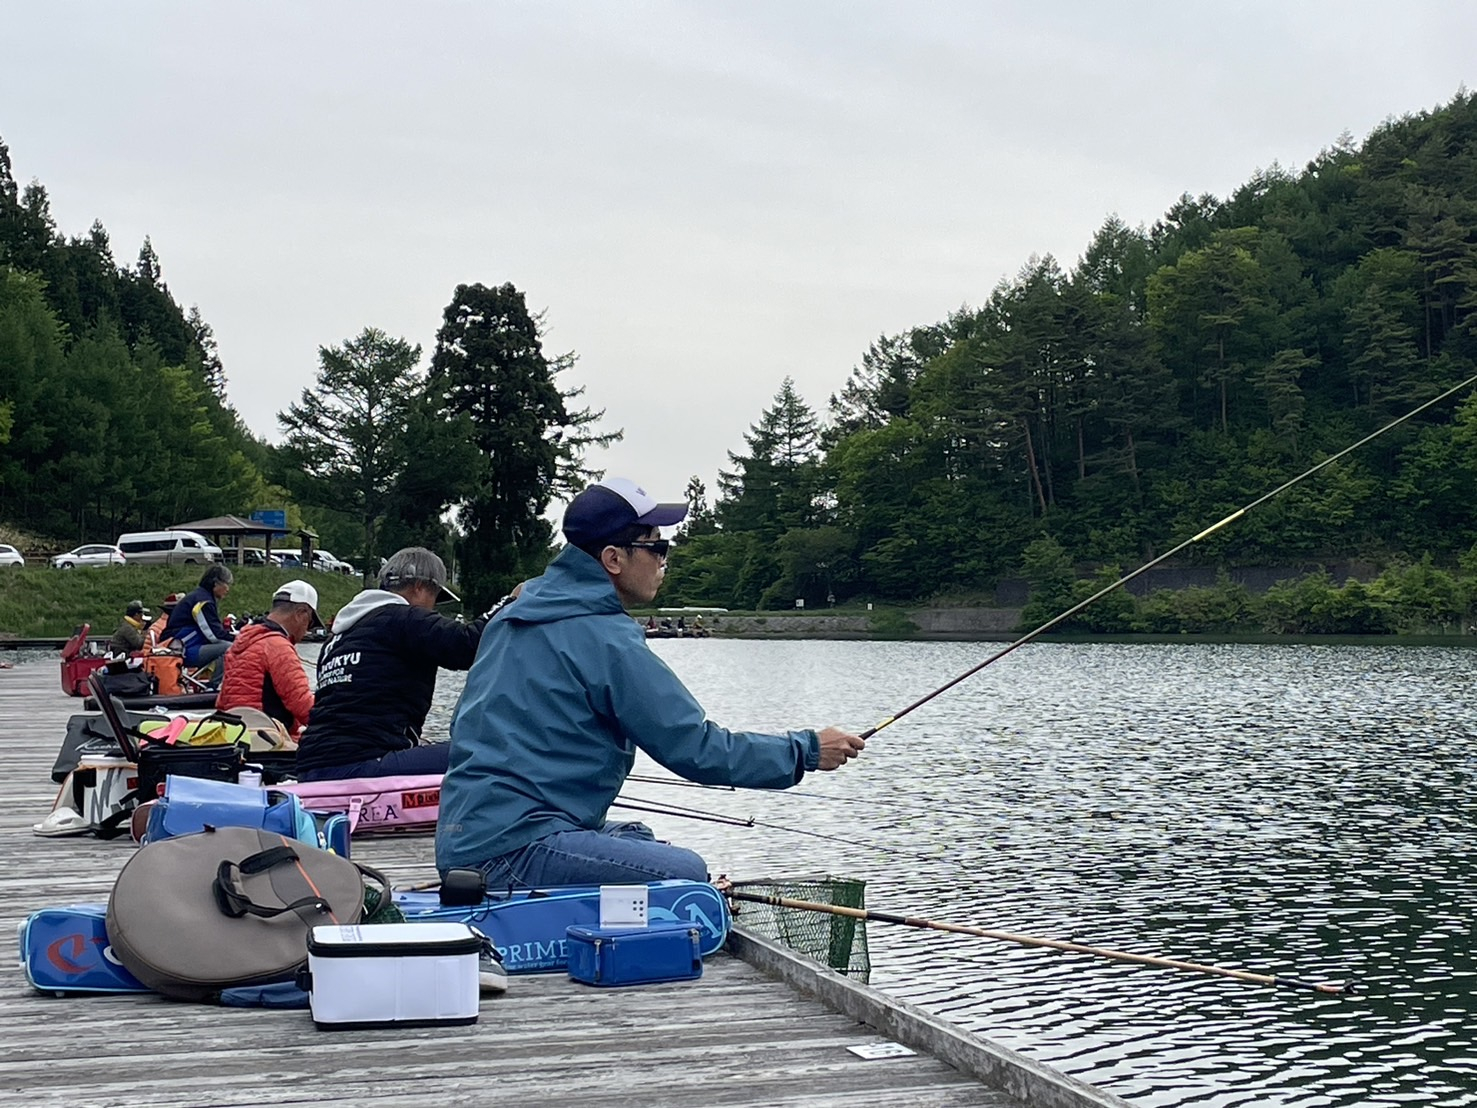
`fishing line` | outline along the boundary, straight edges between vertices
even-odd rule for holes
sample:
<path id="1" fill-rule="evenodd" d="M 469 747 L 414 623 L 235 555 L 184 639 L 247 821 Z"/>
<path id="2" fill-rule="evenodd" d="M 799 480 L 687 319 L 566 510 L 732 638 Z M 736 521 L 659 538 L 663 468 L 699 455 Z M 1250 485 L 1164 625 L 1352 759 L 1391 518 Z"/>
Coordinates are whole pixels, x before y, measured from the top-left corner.
<path id="1" fill-rule="evenodd" d="M 1231 513 L 1221 520 L 1101 589 L 1082 601 L 1018 638 L 980 663 L 863 732 L 859 736 L 865 740 L 938 696 L 1088 607 L 1104 596 L 1232 522 L 1402 423 L 1477 382 L 1475 375 L 1422 404 L 1265 494 Z"/>
<path id="2" fill-rule="evenodd" d="M 790 788 L 782 791 L 785 797 L 797 797 L 821 800 L 839 804 L 862 805 L 873 809 L 881 807 L 908 814 L 935 816 L 939 813 L 939 808 L 916 805 L 892 797 L 876 798 L 862 798 L 812 792 Z M 727 793 L 736 793 L 740 790 L 732 786 L 709 785 L 677 778 L 666 778 L 635 774 L 630 774 L 626 780 L 668 786 L 703 789 Z"/>
<path id="3" fill-rule="evenodd" d="M 631 797 L 626 800 L 618 800 L 612 806 L 684 818 L 750 828 L 759 828 L 815 838 L 853 849 L 860 848 L 936 865 L 940 864 L 952 867 L 972 876 L 978 875 L 964 863 L 949 857 L 908 850 L 846 836 L 836 835 L 772 823 L 751 818 L 723 817 L 715 816 L 701 810 Z"/>
<path id="4" fill-rule="evenodd" d="M 740 892 L 735 886 L 726 892 L 730 899 L 767 904 L 774 906 L 980 937 L 1022 945 L 1097 956 L 1119 961 L 1221 976 L 1257 984 L 1287 987 L 1338 995 L 1352 993 L 1351 984 L 1320 983 L 1156 956 L 1143 955 L 1071 942 L 931 920 L 919 917 L 907 917 L 879 911 L 819 903 L 763 894 Z"/>

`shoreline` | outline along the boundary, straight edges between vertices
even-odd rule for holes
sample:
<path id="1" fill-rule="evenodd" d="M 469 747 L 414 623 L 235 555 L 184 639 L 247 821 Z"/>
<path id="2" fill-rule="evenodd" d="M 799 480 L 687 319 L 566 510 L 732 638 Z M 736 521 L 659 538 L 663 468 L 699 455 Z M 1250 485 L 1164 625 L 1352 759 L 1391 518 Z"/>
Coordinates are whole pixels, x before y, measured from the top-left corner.
<path id="1" fill-rule="evenodd" d="M 1028 633 L 1018 629 L 1020 609 L 965 609 L 927 608 L 865 613 L 803 613 L 797 612 L 704 614 L 704 627 L 710 638 L 753 640 L 804 640 L 945 642 L 962 641 L 1010 643 Z M 1291 635 L 1217 632 L 1170 634 L 1048 634 L 1035 641 L 1050 643 L 1091 643 L 1162 644 L 1185 643 L 1279 645 L 1376 645 L 1477 647 L 1477 634 L 1422 635 Z M 651 614 L 663 619 L 671 613 L 642 611 L 631 615 L 641 625 Z M 678 636 L 654 636 L 653 641 L 668 641 Z M 697 639 L 689 634 L 681 639 Z"/>

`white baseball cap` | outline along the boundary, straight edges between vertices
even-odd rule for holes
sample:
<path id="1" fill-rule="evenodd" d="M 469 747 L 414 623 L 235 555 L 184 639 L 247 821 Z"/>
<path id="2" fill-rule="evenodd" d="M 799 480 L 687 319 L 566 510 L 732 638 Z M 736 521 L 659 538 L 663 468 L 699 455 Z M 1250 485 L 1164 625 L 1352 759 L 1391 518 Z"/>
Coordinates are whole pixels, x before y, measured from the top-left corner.
<path id="1" fill-rule="evenodd" d="M 318 595 L 315 587 L 303 580 L 296 579 L 279 586 L 273 597 L 274 602 L 283 601 L 308 605 L 312 611 L 311 627 L 323 627 L 324 625 L 317 611 Z"/>

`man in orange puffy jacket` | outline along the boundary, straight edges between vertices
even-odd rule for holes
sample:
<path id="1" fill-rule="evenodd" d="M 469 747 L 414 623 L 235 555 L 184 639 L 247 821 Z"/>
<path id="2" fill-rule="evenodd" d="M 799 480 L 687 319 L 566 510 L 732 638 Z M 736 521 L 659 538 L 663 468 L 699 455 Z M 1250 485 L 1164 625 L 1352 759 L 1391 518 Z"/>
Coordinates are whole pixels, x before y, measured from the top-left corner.
<path id="1" fill-rule="evenodd" d="M 225 672 L 217 702 L 217 710 L 228 712 L 243 707 L 255 708 L 282 722 L 293 739 L 297 739 L 308 718 L 314 698 L 295 645 L 303 639 L 311 628 L 324 626 L 318 614 L 316 589 L 305 581 L 295 580 L 283 584 L 274 595 L 271 610 L 262 622 L 249 625 L 239 633 L 226 655 Z"/>

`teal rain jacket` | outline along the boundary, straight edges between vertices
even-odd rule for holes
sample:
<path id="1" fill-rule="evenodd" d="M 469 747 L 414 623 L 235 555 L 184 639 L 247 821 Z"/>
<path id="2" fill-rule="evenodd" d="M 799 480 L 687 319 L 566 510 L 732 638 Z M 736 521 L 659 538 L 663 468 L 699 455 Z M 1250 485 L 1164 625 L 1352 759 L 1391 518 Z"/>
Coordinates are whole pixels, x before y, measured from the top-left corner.
<path id="1" fill-rule="evenodd" d="M 555 832 L 600 828 L 635 761 L 637 746 L 681 777 L 707 784 L 776 789 L 792 786 L 819 763 L 819 741 L 815 730 L 800 730 L 777 735 L 730 731 L 712 722 L 671 669 L 648 648 L 642 628 L 628 615 L 601 564 L 577 548 L 567 547 L 486 626 L 453 719 L 450 764 L 441 791 L 436 846 L 438 868 L 476 867 Z"/>

